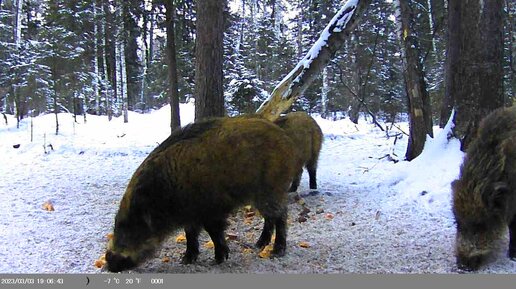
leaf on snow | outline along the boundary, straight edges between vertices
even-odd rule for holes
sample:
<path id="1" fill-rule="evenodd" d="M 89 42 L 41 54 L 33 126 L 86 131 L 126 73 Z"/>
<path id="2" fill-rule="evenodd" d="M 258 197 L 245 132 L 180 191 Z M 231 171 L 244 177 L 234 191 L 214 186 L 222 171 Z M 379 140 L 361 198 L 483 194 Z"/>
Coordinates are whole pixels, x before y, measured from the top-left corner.
<path id="1" fill-rule="evenodd" d="M 47 211 L 54 211 L 54 207 L 52 203 L 50 202 L 52 201 L 46 201 L 42 206 L 43 209 Z"/>
<path id="2" fill-rule="evenodd" d="M 177 236 L 176 239 L 176 243 L 182 243 L 186 242 L 186 237 L 182 234 L 181 234 Z"/>

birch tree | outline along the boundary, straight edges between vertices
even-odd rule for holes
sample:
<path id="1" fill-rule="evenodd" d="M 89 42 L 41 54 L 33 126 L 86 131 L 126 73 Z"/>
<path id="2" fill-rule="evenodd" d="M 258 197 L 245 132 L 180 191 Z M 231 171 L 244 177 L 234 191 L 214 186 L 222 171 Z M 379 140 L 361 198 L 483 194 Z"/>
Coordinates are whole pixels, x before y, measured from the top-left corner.
<path id="1" fill-rule="evenodd" d="M 123 114 L 124 123 L 128 123 L 128 105 L 127 82 L 127 74 L 125 56 L 125 39 L 126 37 L 124 27 L 124 22 L 122 19 L 122 7 L 125 3 L 122 1 L 118 1 L 115 14 L 117 24 L 115 29 L 115 51 L 116 91 L 116 95 Z"/>
<path id="2" fill-rule="evenodd" d="M 93 86 L 95 102 L 95 109 L 96 115 L 100 115 L 100 101 L 101 103 L 100 97 L 99 84 L 100 78 L 98 57 L 99 57 L 99 34 L 97 12 L 97 7 L 96 0 L 93 0 L 93 20 L 94 30 L 93 34 L 94 40 L 93 71 Z"/>

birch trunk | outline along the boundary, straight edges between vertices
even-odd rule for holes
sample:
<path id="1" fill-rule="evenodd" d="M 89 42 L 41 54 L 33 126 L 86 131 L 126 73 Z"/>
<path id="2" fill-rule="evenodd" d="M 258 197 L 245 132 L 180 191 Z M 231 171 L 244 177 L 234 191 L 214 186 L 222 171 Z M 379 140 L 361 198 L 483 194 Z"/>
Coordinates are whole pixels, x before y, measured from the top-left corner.
<path id="1" fill-rule="evenodd" d="M 322 76 L 322 80 L 321 101 L 321 117 L 326 118 L 328 114 L 327 109 L 328 100 L 329 86 L 328 67 L 323 68 Z"/>
<path id="2" fill-rule="evenodd" d="M 98 34 L 98 30 L 97 11 L 96 0 L 93 0 L 93 11 L 94 33 L 94 46 L 93 69 L 93 73 L 94 77 L 93 84 L 94 94 L 96 105 L 95 107 L 96 115 L 100 115 L 100 103 L 99 82 L 100 78 L 99 69 L 98 55 L 99 49 L 98 50 L 99 43 L 98 39 L 99 35 Z"/>

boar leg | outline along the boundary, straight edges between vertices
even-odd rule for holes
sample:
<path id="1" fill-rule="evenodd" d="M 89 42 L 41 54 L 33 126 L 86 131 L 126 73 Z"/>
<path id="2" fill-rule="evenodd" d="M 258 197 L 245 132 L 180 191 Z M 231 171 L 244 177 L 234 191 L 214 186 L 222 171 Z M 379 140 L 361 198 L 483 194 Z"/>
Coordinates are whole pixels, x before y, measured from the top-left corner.
<path id="1" fill-rule="evenodd" d="M 187 244 L 187 248 L 185 253 L 182 259 L 182 263 L 185 264 L 190 264 L 196 261 L 199 254 L 199 246 L 198 237 L 200 232 L 200 228 L 198 226 L 192 225 L 187 225 L 189 226 L 185 226 L 185 232 Z"/>
<path id="2" fill-rule="evenodd" d="M 510 239 L 509 248 L 509 250 L 508 254 L 511 259 L 516 261 L 516 218 L 513 218 L 509 225 Z"/>
<path id="3" fill-rule="evenodd" d="M 316 174 L 316 169 L 317 165 L 312 162 L 309 162 L 306 167 L 309 175 L 309 187 L 314 190 L 317 189 Z"/>
<path id="4" fill-rule="evenodd" d="M 215 260 L 218 265 L 228 259 L 229 255 L 229 248 L 226 243 L 224 229 L 225 231 L 226 224 L 225 220 L 220 221 L 212 221 L 207 224 L 203 224 L 214 244 L 215 256 Z"/>
<path id="5" fill-rule="evenodd" d="M 275 219 L 276 235 L 274 246 L 272 253 L 274 255 L 278 257 L 285 256 L 286 246 L 287 224 L 287 208 L 285 207 L 282 211 L 281 215 L 277 218 Z"/>
<path id="6" fill-rule="evenodd" d="M 297 191 L 297 190 L 299 186 L 302 175 L 303 170 L 301 168 L 294 178 L 291 186 L 289 190 L 289 192 L 293 192 Z"/>
<path id="7" fill-rule="evenodd" d="M 261 234 L 255 246 L 261 250 L 270 243 L 272 235 L 273 229 L 274 231 L 274 223 L 272 219 L 273 218 L 265 217 L 264 226 Z"/>

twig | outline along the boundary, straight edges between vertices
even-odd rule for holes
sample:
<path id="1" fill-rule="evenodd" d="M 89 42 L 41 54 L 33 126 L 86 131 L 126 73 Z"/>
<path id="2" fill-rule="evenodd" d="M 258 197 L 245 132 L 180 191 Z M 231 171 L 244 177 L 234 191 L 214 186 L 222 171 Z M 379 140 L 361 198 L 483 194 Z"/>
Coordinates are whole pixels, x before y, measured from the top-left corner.
<path id="1" fill-rule="evenodd" d="M 409 134 L 408 134 L 402 130 L 399 126 L 393 123 L 391 124 L 396 128 L 402 133 L 407 136 L 409 136 Z"/>

